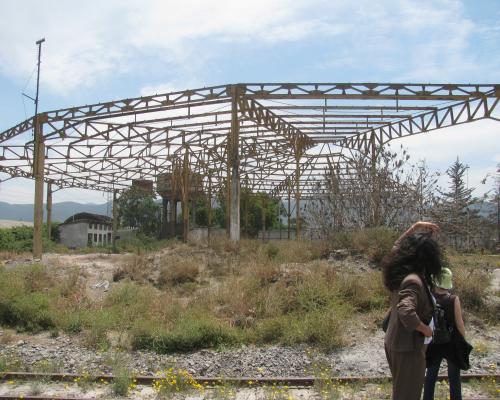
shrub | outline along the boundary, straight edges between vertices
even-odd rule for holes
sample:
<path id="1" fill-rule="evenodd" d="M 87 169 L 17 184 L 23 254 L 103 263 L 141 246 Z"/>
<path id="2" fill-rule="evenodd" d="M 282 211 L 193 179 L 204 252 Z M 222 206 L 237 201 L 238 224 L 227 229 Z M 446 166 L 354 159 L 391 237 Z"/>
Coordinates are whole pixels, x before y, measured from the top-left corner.
<path id="1" fill-rule="evenodd" d="M 390 252 L 394 243 L 397 238 L 397 233 L 388 227 L 380 226 L 381 227 L 367 228 L 353 232 L 351 238 L 351 248 L 362 252 L 367 255 L 368 258 L 371 262 L 378 263 L 382 260 L 384 256 Z"/>
<path id="2" fill-rule="evenodd" d="M 286 319 L 282 318 L 271 318 L 269 319 L 265 319 L 258 324 L 256 328 L 256 341 L 259 343 L 275 343 L 280 342 L 283 337 L 285 333 L 286 327 Z"/>
<path id="3" fill-rule="evenodd" d="M 271 260 L 276 258 L 279 252 L 279 248 L 274 244 L 273 243 L 269 243 L 266 248 L 266 252 L 267 258 Z"/>
<path id="4" fill-rule="evenodd" d="M 490 278 L 487 272 L 478 269 L 462 268 L 455 268 L 453 271 L 453 281 L 455 293 L 459 296 L 463 309 L 469 311 L 481 311 L 484 306 L 488 288 L 490 284 Z"/>
<path id="5" fill-rule="evenodd" d="M 343 332 L 348 314 L 348 309 L 338 305 L 338 308 L 321 311 L 316 311 L 305 314 L 299 314 L 289 317 L 283 339 L 283 343 L 288 345 L 301 343 L 305 343 L 318 346 L 325 351 L 329 351 L 340 347 L 344 344 Z"/>
<path id="6" fill-rule="evenodd" d="M 124 264 L 116 269 L 113 273 L 113 281 L 116 282 L 123 279 L 128 278 L 133 281 L 140 282 L 145 282 L 147 279 L 151 270 L 151 261 L 148 256 L 145 255 L 133 254 Z"/>
<path id="7" fill-rule="evenodd" d="M 135 333 L 132 340 L 132 345 L 134 349 L 144 349 L 153 350 L 158 353 L 163 354 L 178 352 L 187 352 L 207 348 L 211 348 L 223 345 L 230 345 L 236 343 L 237 339 L 234 331 L 230 328 L 208 317 L 202 317 L 199 319 L 190 318 L 179 321 L 173 330 L 156 332 L 146 331 Z"/>
<path id="8" fill-rule="evenodd" d="M 68 315 L 66 320 L 63 326 L 64 331 L 67 333 L 73 334 L 81 332 L 83 328 L 83 323 L 81 318 L 79 314 L 75 313 L 70 313 L 72 314 Z"/>
<path id="9" fill-rule="evenodd" d="M 370 261 L 377 264 L 382 260 L 385 255 L 389 253 L 397 237 L 397 233 L 390 228 L 384 226 L 368 228 L 359 230 L 339 232 L 329 238 L 331 248 L 345 248 L 358 251 L 366 255 L 369 260 Z"/>
<path id="10" fill-rule="evenodd" d="M 0 321 L 6 325 L 15 327 L 21 331 L 39 332 L 40 331 L 55 326 L 48 310 L 48 301 L 47 296 L 38 293 L 27 295 L 20 295 L 15 298 L 10 300 L 4 299 L 0 300 Z"/>
<path id="11" fill-rule="evenodd" d="M 170 262 L 162 267 L 158 279 L 158 284 L 160 287 L 177 285 L 189 282 L 195 282 L 199 274 L 199 267 L 193 260 L 185 259 L 183 260 L 169 260 Z"/>
<path id="12" fill-rule="evenodd" d="M 114 369 L 113 373 L 114 377 L 112 383 L 112 387 L 113 393 L 119 396 L 126 396 L 128 393 L 130 388 L 132 388 L 136 385 L 133 382 L 130 371 L 122 366 L 123 367 L 118 367 Z"/>
<path id="13" fill-rule="evenodd" d="M 353 305 L 359 312 L 367 312 L 371 310 L 383 308 L 387 305 L 388 295 L 383 285 L 382 278 L 379 271 L 370 271 L 361 275 L 357 274 L 342 273 L 337 275 L 337 278 L 334 284 L 336 293 L 339 298 L 344 300 Z"/>

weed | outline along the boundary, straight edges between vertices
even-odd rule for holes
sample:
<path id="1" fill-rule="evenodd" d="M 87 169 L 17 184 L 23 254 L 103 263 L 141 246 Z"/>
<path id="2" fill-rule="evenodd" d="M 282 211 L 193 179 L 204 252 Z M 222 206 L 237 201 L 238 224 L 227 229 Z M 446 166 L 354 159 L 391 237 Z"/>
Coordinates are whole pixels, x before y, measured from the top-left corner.
<path id="1" fill-rule="evenodd" d="M 158 378 L 153 381 L 153 388 L 158 394 L 170 396 L 176 393 L 195 390 L 203 394 L 204 389 L 202 385 L 198 383 L 188 371 L 184 370 L 175 369 L 172 367 L 158 374 Z"/>
<path id="2" fill-rule="evenodd" d="M 488 344 L 486 342 L 478 340 L 474 340 L 476 341 L 473 341 L 474 352 L 480 354 L 484 356 L 485 355 L 489 354 L 491 349 L 490 348 Z"/>
<path id="3" fill-rule="evenodd" d="M 28 390 L 28 392 L 30 396 L 37 396 L 41 395 L 43 391 L 42 384 L 40 381 L 35 380 L 35 381 L 30 382 L 29 392 Z"/>
<path id="4" fill-rule="evenodd" d="M 370 271 L 360 275 L 349 273 L 344 273 L 338 274 L 334 284 L 335 290 L 339 297 L 350 303 L 360 312 L 367 312 L 375 309 L 379 309 L 387 306 L 388 295 L 383 285 L 379 271 Z"/>
<path id="5" fill-rule="evenodd" d="M 113 393 L 119 396 L 126 396 L 130 390 L 136 389 L 136 380 L 131 376 L 131 372 L 127 369 L 122 367 L 120 367 L 113 370 L 114 378 L 112 382 L 112 387 Z"/>
<path id="6" fill-rule="evenodd" d="M 231 400 L 236 398 L 236 388 L 231 384 L 221 379 L 213 388 L 208 394 L 207 398 L 217 400 Z"/>
<path id="7" fill-rule="evenodd" d="M 126 278 L 128 278 L 133 281 L 140 282 L 145 282 L 149 275 L 151 268 L 151 264 L 152 260 L 146 255 L 132 254 L 126 262 L 121 266 L 116 269 L 113 274 L 113 281 L 116 282 Z"/>
<path id="8" fill-rule="evenodd" d="M 89 373 L 89 372 L 84 370 L 84 371 L 79 374 L 81 375 L 77 377 L 72 380 L 85 392 L 89 390 L 91 386 L 94 382 L 94 378 Z"/>
<path id="9" fill-rule="evenodd" d="M 23 363 L 23 362 L 20 358 L 13 356 L 7 357 L 9 358 L 0 357 L 0 372 L 4 372 L 7 371 L 11 372 L 22 371 L 26 371 L 26 367 Z"/>
<path id="10" fill-rule="evenodd" d="M 146 349 L 153 350 L 161 354 L 180 352 L 186 352 L 206 348 L 212 348 L 221 345 L 231 345 L 237 342 L 237 338 L 232 328 L 226 326 L 208 317 L 199 316 L 199 318 L 191 318 L 180 320 L 174 329 L 168 331 L 152 332 L 136 332 L 132 340 L 132 345 L 134 349 Z"/>
<path id="11" fill-rule="evenodd" d="M 490 284 L 490 277 L 485 271 L 469 268 L 454 268 L 453 271 L 454 290 L 459 297 L 462 305 L 465 310 L 474 311 L 481 311 L 485 304 L 486 292 Z"/>
<path id="12" fill-rule="evenodd" d="M 382 227 L 366 228 L 361 230 L 357 230 L 339 233 L 334 235 L 330 238 L 330 241 L 332 248 L 346 248 L 360 252 L 366 255 L 368 260 L 376 264 L 379 264 L 385 255 L 389 253 L 397 237 L 397 233 L 389 228 L 381 226 Z"/>
<path id="13" fill-rule="evenodd" d="M 162 266 L 158 280 L 158 285 L 161 287 L 178 285 L 190 282 L 195 282 L 199 274 L 199 267 L 193 260 L 187 259 L 170 260 L 170 259 Z"/>
<path id="14" fill-rule="evenodd" d="M 279 252 L 279 248 L 273 243 L 269 243 L 266 248 L 266 254 L 268 259 L 272 260 L 274 259 L 278 256 Z"/>
<path id="15" fill-rule="evenodd" d="M 31 369 L 35 372 L 45 374 L 52 374 L 61 371 L 62 364 L 58 361 L 43 359 L 45 360 L 40 360 L 34 363 Z"/>
<path id="16" fill-rule="evenodd" d="M 290 388 L 286 385 L 277 385 L 278 384 L 274 383 L 271 385 L 263 387 L 266 394 L 266 399 L 275 400 L 292 400 L 294 399 L 291 393 L 290 392 Z"/>
<path id="17" fill-rule="evenodd" d="M 344 342 L 342 333 L 348 313 L 346 309 L 340 306 L 335 309 L 330 310 L 310 312 L 304 315 L 298 315 L 290 318 L 283 340 L 284 344 L 290 344 L 305 343 L 319 346 L 323 351 L 329 351 L 341 347 Z"/>

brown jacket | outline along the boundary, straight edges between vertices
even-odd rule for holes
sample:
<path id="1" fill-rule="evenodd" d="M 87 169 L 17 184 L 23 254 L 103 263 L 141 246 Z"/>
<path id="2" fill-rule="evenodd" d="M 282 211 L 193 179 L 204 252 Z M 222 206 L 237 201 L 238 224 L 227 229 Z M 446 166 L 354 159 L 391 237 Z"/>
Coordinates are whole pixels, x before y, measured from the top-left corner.
<path id="1" fill-rule="evenodd" d="M 431 300 L 422 280 L 417 274 L 410 274 L 402 281 L 398 290 L 391 292 L 391 314 L 387 331 L 385 337 L 385 346 L 392 351 L 402 352 L 411 351 L 417 351 L 422 349 L 424 345 L 424 335 L 415 329 L 421 322 L 428 324 L 432 316 L 432 305 Z"/>

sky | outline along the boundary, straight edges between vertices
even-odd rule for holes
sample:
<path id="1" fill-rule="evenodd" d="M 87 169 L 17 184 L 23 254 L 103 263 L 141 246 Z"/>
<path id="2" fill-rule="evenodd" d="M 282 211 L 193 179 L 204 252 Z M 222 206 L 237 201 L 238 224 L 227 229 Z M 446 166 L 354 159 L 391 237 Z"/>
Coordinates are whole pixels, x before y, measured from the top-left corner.
<path id="1" fill-rule="evenodd" d="M 33 115 L 33 103 L 22 96 L 23 92 L 35 97 L 37 41 L 44 36 L 39 107 L 42 111 L 183 89 L 242 82 L 395 82 L 428 83 L 500 83 L 500 4 L 498 0 L 389 0 L 385 1 L 365 0 L 198 0 L 171 1 L 167 0 L 102 0 L 72 1 L 0 0 L 0 132 Z M 500 121 L 484 120 L 395 141 L 407 148 L 414 160 L 425 159 L 430 168 L 442 172 L 457 158 L 469 166 L 469 185 L 478 186 L 477 195 L 491 188 L 492 178 L 484 186 L 480 182 L 485 176 L 493 174 L 500 159 Z M 0 200 L 12 203 L 33 203 L 34 181 L 17 178 L 0 183 Z M 54 202 L 73 200 L 84 202 L 102 203 L 108 200 L 106 193 L 65 189 L 54 193 Z"/>

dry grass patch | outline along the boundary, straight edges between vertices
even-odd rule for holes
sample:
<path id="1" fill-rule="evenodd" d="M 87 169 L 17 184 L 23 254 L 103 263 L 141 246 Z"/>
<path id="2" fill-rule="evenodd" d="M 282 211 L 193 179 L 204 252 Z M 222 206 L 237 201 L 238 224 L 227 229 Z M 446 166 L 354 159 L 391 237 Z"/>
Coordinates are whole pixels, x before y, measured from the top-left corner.
<path id="1" fill-rule="evenodd" d="M 163 260 L 164 264 L 160 268 L 159 276 L 157 282 L 160 287 L 180 285 L 191 282 L 196 282 L 200 273 L 200 268 L 196 261 L 188 258 L 182 259 L 173 259 Z"/>
<path id="2" fill-rule="evenodd" d="M 150 277 L 151 272 L 154 267 L 154 257 L 150 255 L 145 255 L 133 254 L 128 257 L 123 263 L 123 264 L 116 269 L 113 274 L 113 281 L 117 282 L 118 281 L 127 278 L 133 281 L 143 283 L 147 281 Z"/>

